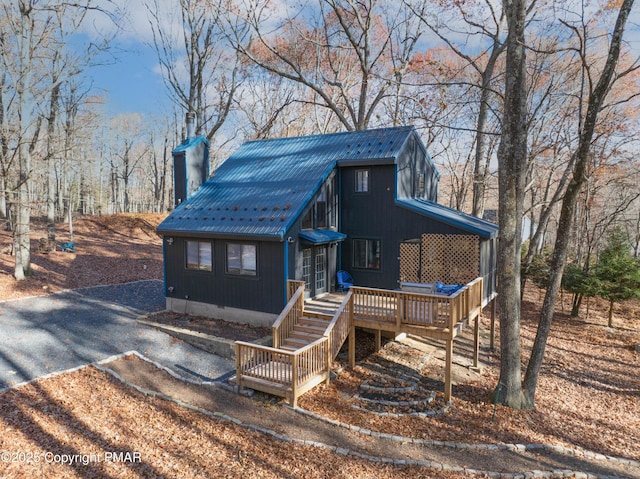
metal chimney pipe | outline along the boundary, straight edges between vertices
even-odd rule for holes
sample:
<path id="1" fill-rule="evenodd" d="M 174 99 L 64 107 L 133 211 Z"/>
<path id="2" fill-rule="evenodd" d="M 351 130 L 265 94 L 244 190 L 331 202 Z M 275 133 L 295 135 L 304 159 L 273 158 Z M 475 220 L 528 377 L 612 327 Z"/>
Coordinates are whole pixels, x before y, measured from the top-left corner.
<path id="1" fill-rule="evenodd" d="M 195 116 L 196 118 L 195 112 L 191 111 L 190 111 L 186 113 L 186 135 L 187 139 L 190 139 L 195 137 Z"/>

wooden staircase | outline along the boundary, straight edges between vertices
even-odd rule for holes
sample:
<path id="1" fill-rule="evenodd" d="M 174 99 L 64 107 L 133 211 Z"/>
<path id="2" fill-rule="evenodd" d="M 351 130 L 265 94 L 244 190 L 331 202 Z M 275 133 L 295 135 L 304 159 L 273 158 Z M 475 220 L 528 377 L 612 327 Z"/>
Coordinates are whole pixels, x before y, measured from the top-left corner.
<path id="1" fill-rule="evenodd" d="M 294 326 L 280 346 L 283 350 L 295 351 L 308 345 L 319 339 L 321 339 L 330 323 L 332 318 L 325 319 L 325 318 L 302 316 Z"/>
<path id="2" fill-rule="evenodd" d="M 475 319 L 474 332 L 474 365 L 477 365 L 479 346 L 479 321 L 483 305 L 483 284 L 480 276 L 451 295 L 425 294 L 358 287 L 351 287 L 333 315 L 304 309 L 304 282 L 289 281 L 288 295 L 289 301 L 273 326 L 273 348 L 236 341 L 236 379 L 238 388 L 250 388 L 288 398 L 292 406 L 296 407 L 298 397 L 322 382 L 329 382 L 331 366 L 345 340 L 349 337 L 349 366 L 355 367 L 355 328 L 359 327 L 377 331 L 377 339 L 381 331 L 412 334 L 444 340 L 446 349 L 445 380 L 445 399 L 450 400 L 452 392 L 452 373 L 453 341 L 464 326 Z"/>
<path id="3" fill-rule="evenodd" d="M 304 312 L 304 283 L 290 281 L 289 300 L 285 308 L 272 327 L 273 335 L 273 347 L 266 347 L 240 341 L 236 342 L 236 380 L 239 388 L 250 388 L 288 398 L 295 408 L 299 396 L 322 382 L 328 382 L 332 363 L 349 334 L 352 323 L 350 296 L 349 292 L 334 315 L 325 314 L 311 311 Z"/>

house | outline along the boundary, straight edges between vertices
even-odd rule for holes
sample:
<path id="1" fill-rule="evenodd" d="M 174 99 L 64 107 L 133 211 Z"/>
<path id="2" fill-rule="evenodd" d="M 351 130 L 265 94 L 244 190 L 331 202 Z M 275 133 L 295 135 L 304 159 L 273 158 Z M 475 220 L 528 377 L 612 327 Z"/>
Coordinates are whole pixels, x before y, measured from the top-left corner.
<path id="1" fill-rule="evenodd" d="M 429 237 L 447 238 L 473 239 L 463 247 L 473 252 L 472 277 L 484 276 L 484 298 L 489 301 L 495 293 L 496 225 L 437 204 L 439 175 L 416 130 L 409 126 L 352 132 L 251 141 L 246 142 L 217 169 L 194 193 L 179 204 L 156 230 L 163 236 L 167 309 L 260 325 L 270 326 L 287 302 L 287 279 L 305 281 L 308 296 L 316 296 L 336 290 L 336 271 L 349 270 L 357 285 L 397 290 L 403 283 L 423 283 L 447 278 L 425 275 L 431 266 Z M 447 267 L 452 255 L 445 252 L 446 258 L 438 263 L 443 274 L 458 270 L 457 266 Z M 176 174 L 177 181 L 185 180 Z"/>

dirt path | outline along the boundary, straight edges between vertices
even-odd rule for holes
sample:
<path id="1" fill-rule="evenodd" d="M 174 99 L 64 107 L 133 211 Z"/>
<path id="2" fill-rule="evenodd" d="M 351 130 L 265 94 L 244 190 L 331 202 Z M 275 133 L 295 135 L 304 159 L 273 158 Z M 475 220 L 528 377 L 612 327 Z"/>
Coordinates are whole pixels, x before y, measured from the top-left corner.
<path id="1" fill-rule="evenodd" d="M 569 449 L 539 445 L 515 445 L 434 443 L 429 441 L 398 437 L 387 437 L 357 428 L 353 430 L 275 402 L 268 396 L 257 394 L 250 398 L 237 395 L 218 386 L 194 384 L 182 381 L 148 362 L 135 357 L 128 357 L 111 362 L 105 366 L 129 385 L 133 385 L 143 391 L 219 415 L 252 429 L 269 434 L 278 439 L 333 449 L 338 453 L 399 464 L 418 464 L 440 470 L 465 471 L 481 473 L 494 472 L 501 473 L 500 477 L 514 477 L 527 472 L 546 471 L 546 475 L 535 477 L 588 477 L 581 474 L 590 474 L 600 477 L 617 477 L 640 478 L 640 468 L 623 460 L 601 457 L 580 457 Z"/>

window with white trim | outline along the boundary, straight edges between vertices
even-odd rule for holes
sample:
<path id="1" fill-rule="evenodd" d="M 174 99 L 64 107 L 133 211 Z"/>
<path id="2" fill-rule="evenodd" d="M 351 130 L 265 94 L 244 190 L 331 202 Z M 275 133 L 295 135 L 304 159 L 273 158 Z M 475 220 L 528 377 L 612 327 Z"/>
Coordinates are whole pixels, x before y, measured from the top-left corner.
<path id="1" fill-rule="evenodd" d="M 257 248 L 255 244 L 227 243 L 226 246 L 226 273 L 233 274 L 255 276 L 257 273 Z"/>
<path id="2" fill-rule="evenodd" d="M 365 193 L 369 192 L 369 169 L 359 169 L 355 171 L 355 193 Z"/>
<path id="3" fill-rule="evenodd" d="M 353 267 L 363 269 L 379 270 L 381 267 L 381 240 L 365 239 L 354 239 L 352 243 L 353 249 Z"/>
<path id="4" fill-rule="evenodd" d="M 212 271 L 212 261 L 213 253 L 211 241 L 206 241 L 186 240 L 186 244 L 185 248 L 186 254 L 186 268 L 191 270 Z"/>

